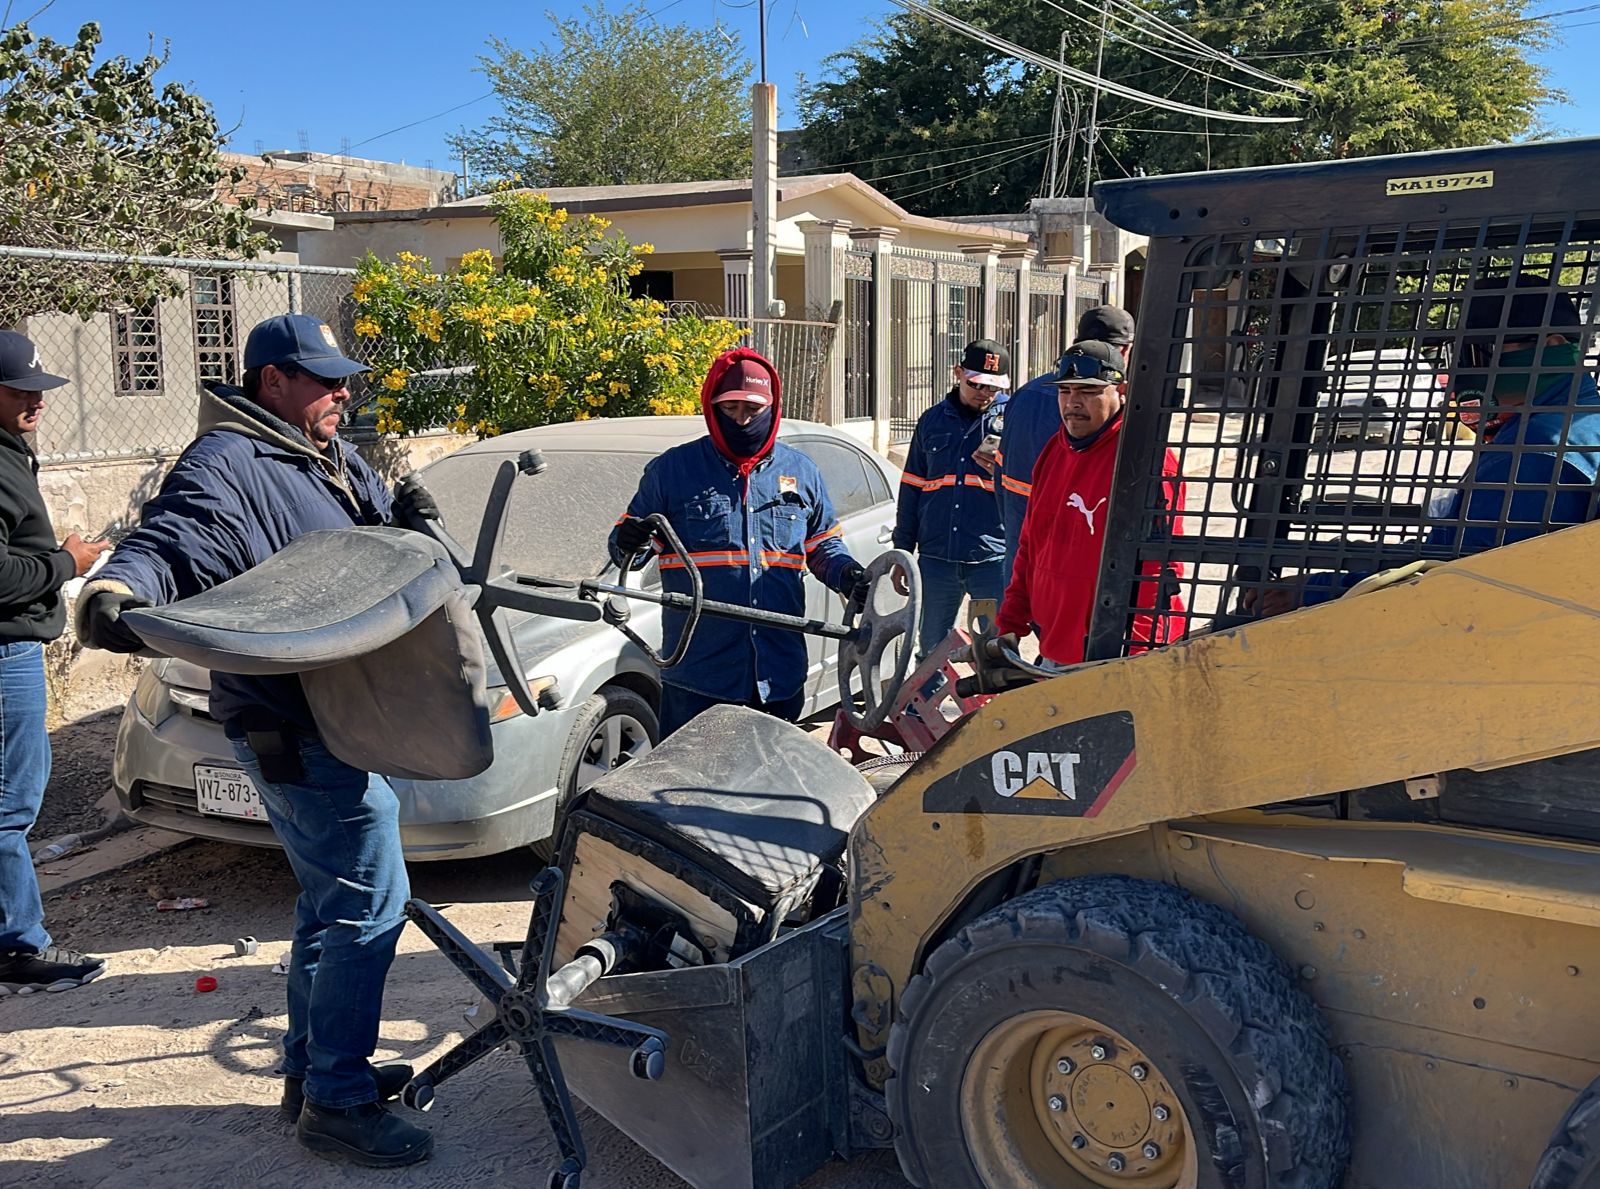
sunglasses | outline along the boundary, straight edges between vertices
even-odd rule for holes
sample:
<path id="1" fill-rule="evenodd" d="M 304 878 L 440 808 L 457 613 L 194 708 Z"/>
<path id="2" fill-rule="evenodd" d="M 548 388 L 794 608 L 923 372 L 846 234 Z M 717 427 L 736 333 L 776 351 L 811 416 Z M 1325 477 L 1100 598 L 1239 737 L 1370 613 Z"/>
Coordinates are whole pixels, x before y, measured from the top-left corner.
<path id="1" fill-rule="evenodd" d="M 1062 358 L 1056 381 L 1058 383 L 1080 380 L 1091 381 L 1097 380 L 1112 384 L 1122 383 L 1125 379 L 1124 371 L 1091 356 L 1083 355 L 1069 355 Z"/>
<path id="2" fill-rule="evenodd" d="M 287 362 L 276 366 L 287 379 L 302 375 L 326 391 L 332 392 L 348 386 L 348 377 L 329 378 L 317 375 L 292 362 Z"/>

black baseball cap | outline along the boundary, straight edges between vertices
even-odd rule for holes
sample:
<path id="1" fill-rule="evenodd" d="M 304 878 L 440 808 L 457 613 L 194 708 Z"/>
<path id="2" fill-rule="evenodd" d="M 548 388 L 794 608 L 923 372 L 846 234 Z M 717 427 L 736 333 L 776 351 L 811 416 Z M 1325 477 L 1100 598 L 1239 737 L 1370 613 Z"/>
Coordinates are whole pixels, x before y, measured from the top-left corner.
<path id="1" fill-rule="evenodd" d="M 976 340 L 966 345 L 960 365 L 968 380 L 1004 390 L 1010 389 L 1010 353 L 995 340 Z"/>
<path id="2" fill-rule="evenodd" d="M 53 389 L 69 382 L 67 378 L 54 375 L 44 371 L 36 345 L 25 336 L 15 331 L 0 331 L 0 384 L 20 391 L 37 392 Z"/>
<path id="3" fill-rule="evenodd" d="M 1079 341 L 1093 340 L 1120 346 L 1126 346 L 1132 343 L 1135 331 L 1134 318 L 1122 307 L 1106 304 L 1090 308 L 1078 320 L 1076 336 Z"/>
<path id="4" fill-rule="evenodd" d="M 1056 374 L 1052 381 L 1056 386 L 1077 385 L 1113 386 L 1126 382 L 1126 361 L 1121 351 L 1115 346 L 1104 341 L 1086 340 L 1074 344 L 1060 357 Z"/>
<path id="5" fill-rule="evenodd" d="M 314 376 L 332 380 L 370 371 L 369 367 L 344 356 L 329 326 L 317 318 L 303 313 L 273 316 L 257 324 L 250 332 L 244 352 L 244 366 L 247 371 L 292 362 Z"/>
<path id="6" fill-rule="evenodd" d="M 1548 275 L 1535 273 L 1518 273 L 1514 289 L 1533 291 L 1516 294 L 1509 299 L 1510 309 L 1506 312 L 1508 281 L 1506 277 L 1481 278 L 1472 284 L 1471 291 L 1477 295 L 1469 300 L 1462 328 L 1469 331 L 1504 332 L 1506 339 L 1532 338 L 1544 334 L 1561 334 L 1580 338 L 1586 328 L 1573 295 L 1559 290 L 1552 291 L 1552 283 Z"/>

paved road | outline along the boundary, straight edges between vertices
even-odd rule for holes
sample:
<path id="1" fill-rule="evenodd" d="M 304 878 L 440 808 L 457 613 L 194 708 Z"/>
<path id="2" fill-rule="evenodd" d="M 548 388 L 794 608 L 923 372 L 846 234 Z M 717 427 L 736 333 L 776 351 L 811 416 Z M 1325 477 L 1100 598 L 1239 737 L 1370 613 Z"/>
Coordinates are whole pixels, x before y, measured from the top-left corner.
<path id="1" fill-rule="evenodd" d="M 383 1173 L 318 1162 L 301 1151 L 273 1105 L 282 1082 L 272 1073 L 283 1028 L 283 981 L 270 967 L 287 946 L 296 889 L 281 854 L 196 842 L 48 902 L 48 922 L 60 941 L 111 957 L 109 973 L 91 985 L 63 994 L 0 998 L 0 1184 L 63 1187 L 150 1185 L 373 1186 L 541 1185 L 554 1160 L 552 1143 L 524 1064 L 508 1055 L 490 1057 L 446 1086 L 424 1122 L 437 1136 L 436 1155 L 420 1168 Z M 464 980 L 413 928 L 405 934 L 387 993 L 379 1056 L 427 1062 L 453 1044 L 464 1031 L 462 1012 L 476 998 Z M 471 938 L 487 941 L 520 936 L 526 929 L 530 861 L 519 856 L 413 867 L 414 893 L 436 904 Z M 685 1183 L 594 1114 L 584 1111 L 582 1124 L 591 1159 L 587 1189 L 664 1189 Z M 831 1165 L 806 1182 L 807 1189 L 904 1189 L 892 1159 L 881 1154 L 857 1163 Z M 214 907 L 193 913 L 156 912 L 153 895 L 207 896 Z M 255 935 L 261 948 L 254 958 L 232 957 L 232 938 Z M 197 995 L 193 981 L 203 973 L 218 978 L 217 992 Z"/>

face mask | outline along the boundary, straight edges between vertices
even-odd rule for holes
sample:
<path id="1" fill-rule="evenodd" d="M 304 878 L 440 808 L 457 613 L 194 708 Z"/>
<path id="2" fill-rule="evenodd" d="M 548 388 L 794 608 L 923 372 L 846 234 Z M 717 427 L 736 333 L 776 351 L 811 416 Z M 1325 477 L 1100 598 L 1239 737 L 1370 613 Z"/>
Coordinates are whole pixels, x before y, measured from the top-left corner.
<path id="1" fill-rule="evenodd" d="M 732 454 L 738 458 L 750 458 L 765 446 L 771 430 L 773 411 L 770 405 L 743 427 L 719 412 L 722 436 Z"/>
<path id="2" fill-rule="evenodd" d="M 1494 395 L 1510 399 L 1530 399 L 1537 391 L 1535 377 L 1541 373 L 1527 370 L 1536 366 L 1541 371 L 1548 369 L 1553 372 L 1564 369 L 1570 374 L 1582 362 L 1578 343 L 1568 343 L 1544 346 L 1540 355 L 1538 346 L 1499 353 L 1498 362 L 1500 367 L 1494 383 Z"/>

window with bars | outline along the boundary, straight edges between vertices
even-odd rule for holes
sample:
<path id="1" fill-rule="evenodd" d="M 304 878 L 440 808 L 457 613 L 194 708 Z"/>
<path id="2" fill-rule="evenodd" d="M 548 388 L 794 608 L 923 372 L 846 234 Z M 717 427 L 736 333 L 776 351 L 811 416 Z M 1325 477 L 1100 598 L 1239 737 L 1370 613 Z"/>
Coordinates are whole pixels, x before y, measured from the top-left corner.
<path id="1" fill-rule="evenodd" d="M 1106 185 L 1101 201 L 1124 226 L 1153 235 L 1138 338 L 1087 657 L 1115 657 L 1151 638 L 1151 606 L 1161 609 L 1160 639 L 1177 639 L 1241 622 L 1273 591 L 1301 605 L 1340 596 L 1365 575 L 1417 562 L 1443 562 L 1594 519 L 1600 510 L 1600 410 L 1594 341 L 1600 288 L 1600 214 L 1591 187 L 1600 147 L 1579 142 L 1445 154 L 1436 174 L 1490 180 L 1442 199 L 1421 184 L 1435 182 L 1428 156 L 1326 165 L 1314 180 L 1290 170 Z"/>
<path id="2" fill-rule="evenodd" d="M 137 310 L 118 311 L 111 314 L 116 393 L 120 395 L 136 396 L 158 394 L 164 389 L 164 365 L 161 347 L 159 305 L 152 303 Z"/>
<path id="3" fill-rule="evenodd" d="M 237 384 L 240 376 L 236 311 L 234 296 L 234 277 L 225 274 L 193 276 L 191 283 L 191 314 L 198 381 L 205 383 Z"/>

